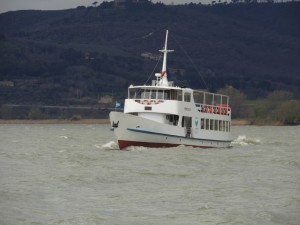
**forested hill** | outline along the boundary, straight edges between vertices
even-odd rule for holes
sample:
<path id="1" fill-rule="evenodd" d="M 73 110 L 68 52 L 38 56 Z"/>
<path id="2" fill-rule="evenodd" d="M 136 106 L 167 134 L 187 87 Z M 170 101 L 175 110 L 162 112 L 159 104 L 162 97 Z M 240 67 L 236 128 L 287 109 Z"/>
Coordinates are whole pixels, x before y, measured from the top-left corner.
<path id="1" fill-rule="evenodd" d="M 0 103 L 37 103 L 50 104 L 95 103 L 102 96 L 112 92 L 119 97 L 124 96 L 128 84 L 142 84 L 146 82 L 157 63 L 156 59 L 159 55 L 158 50 L 163 46 L 165 30 L 170 30 L 169 48 L 176 51 L 169 56 L 169 79 L 180 85 L 185 85 L 201 89 L 206 87 L 201 78 L 202 77 L 211 91 L 230 85 L 242 91 L 250 98 L 262 97 L 275 90 L 289 90 L 299 98 L 300 76 L 300 2 L 253 4 L 219 4 L 207 6 L 194 4 L 182 5 L 171 5 L 155 4 L 147 2 L 140 4 L 131 4 L 121 7 L 116 7 L 113 2 L 105 2 L 98 6 L 86 7 L 79 6 L 75 9 L 56 11 L 17 11 L 0 14 Z"/>

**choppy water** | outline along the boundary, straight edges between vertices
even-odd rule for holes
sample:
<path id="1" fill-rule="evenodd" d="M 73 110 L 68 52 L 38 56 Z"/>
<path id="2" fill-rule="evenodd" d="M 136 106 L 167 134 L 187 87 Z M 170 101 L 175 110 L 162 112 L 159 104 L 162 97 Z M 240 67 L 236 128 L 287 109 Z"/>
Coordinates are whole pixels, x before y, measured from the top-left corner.
<path id="1" fill-rule="evenodd" d="M 275 224 L 300 225 L 300 127 L 257 127 L 253 126 L 233 127 L 234 141 L 229 149 L 198 149 L 187 147 L 181 147 L 165 149 L 130 148 L 126 151 L 116 150 L 116 143 L 108 125 L 0 125 L 0 225 L 29 224 L 33 225 L 52 224 L 72 224 L 157 225 L 174 224 L 186 225 L 207 224 L 211 225 L 222 224 Z"/>

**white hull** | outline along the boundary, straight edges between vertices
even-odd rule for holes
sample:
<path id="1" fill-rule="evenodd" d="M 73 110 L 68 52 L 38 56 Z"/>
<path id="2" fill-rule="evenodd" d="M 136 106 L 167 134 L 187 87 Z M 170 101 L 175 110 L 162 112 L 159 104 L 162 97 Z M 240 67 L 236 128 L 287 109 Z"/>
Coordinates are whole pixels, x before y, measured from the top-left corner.
<path id="1" fill-rule="evenodd" d="M 212 139 L 208 139 L 203 131 L 193 127 L 190 137 L 186 137 L 186 128 L 183 127 L 164 124 L 129 114 L 122 113 L 118 112 L 111 112 L 110 117 L 111 125 L 114 126 L 114 131 L 117 138 L 120 149 L 130 146 L 160 147 L 175 147 L 181 145 L 197 147 L 203 148 L 220 147 L 228 147 L 231 141 L 227 138 Z M 214 137 L 218 137 L 217 133 Z M 202 131 L 203 135 L 200 135 Z"/>

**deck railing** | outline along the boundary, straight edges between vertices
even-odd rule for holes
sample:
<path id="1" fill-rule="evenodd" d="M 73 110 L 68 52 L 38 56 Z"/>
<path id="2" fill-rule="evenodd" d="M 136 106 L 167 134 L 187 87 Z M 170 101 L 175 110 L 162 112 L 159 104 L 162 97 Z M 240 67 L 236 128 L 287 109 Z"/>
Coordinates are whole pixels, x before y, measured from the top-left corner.
<path id="1" fill-rule="evenodd" d="M 223 115 L 228 115 L 228 117 L 231 113 L 231 109 L 228 105 L 224 104 L 211 105 L 201 104 L 196 104 L 196 107 L 199 107 L 198 111 L 202 113 L 207 113 Z"/>

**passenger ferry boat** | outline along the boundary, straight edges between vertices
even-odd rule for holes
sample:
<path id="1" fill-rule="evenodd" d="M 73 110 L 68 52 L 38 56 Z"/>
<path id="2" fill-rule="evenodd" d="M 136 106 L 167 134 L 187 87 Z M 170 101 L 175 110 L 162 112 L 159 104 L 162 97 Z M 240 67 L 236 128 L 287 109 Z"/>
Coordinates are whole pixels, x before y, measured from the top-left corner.
<path id="1" fill-rule="evenodd" d="M 181 145 L 205 148 L 214 147 L 228 147 L 231 142 L 230 136 L 231 124 L 231 109 L 229 106 L 229 97 L 224 95 L 216 94 L 198 90 L 193 90 L 189 88 L 174 86 L 173 82 L 168 81 L 167 74 L 167 54 L 173 50 L 167 50 L 168 34 L 167 30 L 164 49 L 159 51 L 164 54 L 162 71 L 155 74 L 156 80 L 152 80 L 152 85 L 135 86 L 131 85 L 128 90 L 128 97 L 125 101 L 124 106 L 124 112 L 118 112 L 114 111 L 110 112 L 110 119 L 112 127 L 118 141 L 119 148 L 122 149 L 131 146 L 160 147 L 173 147 Z"/>

